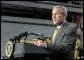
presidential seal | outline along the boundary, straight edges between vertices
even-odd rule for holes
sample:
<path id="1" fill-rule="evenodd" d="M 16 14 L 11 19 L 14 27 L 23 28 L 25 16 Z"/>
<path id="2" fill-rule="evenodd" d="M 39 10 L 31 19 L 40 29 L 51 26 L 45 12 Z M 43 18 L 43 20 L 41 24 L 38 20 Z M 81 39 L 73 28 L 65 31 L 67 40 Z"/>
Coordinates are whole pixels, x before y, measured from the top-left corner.
<path id="1" fill-rule="evenodd" d="M 14 43 L 12 41 L 8 41 L 6 45 L 6 50 L 5 48 L 6 55 L 7 57 L 11 57 L 13 55 L 14 49 Z"/>

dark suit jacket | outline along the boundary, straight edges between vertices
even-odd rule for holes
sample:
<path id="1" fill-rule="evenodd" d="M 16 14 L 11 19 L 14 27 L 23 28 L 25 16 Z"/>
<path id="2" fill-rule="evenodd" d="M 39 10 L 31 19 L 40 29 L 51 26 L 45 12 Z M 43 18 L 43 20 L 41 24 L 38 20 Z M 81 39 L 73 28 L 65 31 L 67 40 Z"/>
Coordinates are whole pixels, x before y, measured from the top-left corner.
<path id="1" fill-rule="evenodd" d="M 75 43 L 77 39 L 77 33 L 75 32 L 77 32 L 75 28 L 71 26 L 68 22 L 65 22 L 61 27 L 57 33 L 55 37 L 55 39 L 52 45 L 52 42 L 51 44 L 47 44 L 47 48 L 51 49 L 52 50 L 65 54 L 67 57 L 72 58 L 74 57 L 74 52 L 73 52 L 75 49 Z"/>

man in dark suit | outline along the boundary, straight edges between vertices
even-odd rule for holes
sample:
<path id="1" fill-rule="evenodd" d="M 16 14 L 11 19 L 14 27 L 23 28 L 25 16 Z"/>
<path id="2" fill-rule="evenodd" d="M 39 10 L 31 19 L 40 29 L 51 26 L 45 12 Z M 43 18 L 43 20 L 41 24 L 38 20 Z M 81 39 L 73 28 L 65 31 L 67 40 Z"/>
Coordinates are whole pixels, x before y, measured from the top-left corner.
<path id="1" fill-rule="evenodd" d="M 66 7 L 58 5 L 56 6 L 54 6 L 52 12 L 52 20 L 55 25 L 56 25 L 56 29 L 55 30 L 57 29 L 57 31 L 54 31 L 52 41 L 52 43 L 48 44 L 42 42 L 42 41 L 38 39 L 34 39 L 32 40 L 36 42 L 34 42 L 35 45 L 47 48 L 51 49 L 51 50 L 59 52 L 65 54 L 67 56 L 69 57 L 67 58 L 73 58 L 74 56 L 75 47 L 75 43 L 77 39 L 77 36 L 76 29 L 69 24 L 66 20 L 67 15 L 67 11 Z"/>

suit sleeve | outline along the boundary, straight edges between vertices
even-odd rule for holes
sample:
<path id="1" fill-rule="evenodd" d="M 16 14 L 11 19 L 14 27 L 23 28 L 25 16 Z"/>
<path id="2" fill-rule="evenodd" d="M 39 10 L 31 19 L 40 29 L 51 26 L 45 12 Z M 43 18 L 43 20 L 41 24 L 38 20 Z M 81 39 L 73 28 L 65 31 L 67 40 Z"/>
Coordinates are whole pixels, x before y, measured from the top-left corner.
<path id="1" fill-rule="evenodd" d="M 62 41 L 60 43 L 48 44 L 47 43 L 47 48 L 51 49 L 52 50 L 64 53 L 66 53 L 74 49 L 75 47 L 75 43 L 77 39 L 77 36 L 76 29 L 67 29 L 67 32 L 66 30 L 62 37 Z"/>

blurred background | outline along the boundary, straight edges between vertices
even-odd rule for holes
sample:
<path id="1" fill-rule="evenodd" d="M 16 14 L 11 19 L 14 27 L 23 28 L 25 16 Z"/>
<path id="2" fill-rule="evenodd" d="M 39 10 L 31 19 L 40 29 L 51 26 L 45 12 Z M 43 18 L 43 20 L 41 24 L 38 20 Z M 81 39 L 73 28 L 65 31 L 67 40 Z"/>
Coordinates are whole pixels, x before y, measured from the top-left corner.
<path id="1" fill-rule="evenodd" d="M 43 34 L 45 34 L 43 35 L 47 37 L 47 36 L 52 38 L 53 30 L 55 27 L 55 26 L 52 21 L 52 10 L 53 6 L 58 5 L 62 5 L 66 7 L 67 7 L 68 13 L 67 19 L 66 19 L 69 23 L 70 21 L 70 24 L 76 28 L 77 28 L 77 32 L 80 36 L 81 41 L 82 43 L 81 47 L 82 47 L 81 49 L 83 49 L 83 6 L 83 1 L 1 1 L 1 59 L 5 59 L 2 57 L 5 56 L 5 48 L 7 41 L 9 41 L 10 38 L 14 38 L 15 35 L 16 37 L 19 33 L 26 32 L 30 33 L 33 32 L 31 33 Z M 26 39 L 30 41 L 34 38 L 31 35 L 30 38 Z M 19 49 L 18 51 L 20 52 Z"/>

